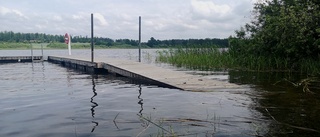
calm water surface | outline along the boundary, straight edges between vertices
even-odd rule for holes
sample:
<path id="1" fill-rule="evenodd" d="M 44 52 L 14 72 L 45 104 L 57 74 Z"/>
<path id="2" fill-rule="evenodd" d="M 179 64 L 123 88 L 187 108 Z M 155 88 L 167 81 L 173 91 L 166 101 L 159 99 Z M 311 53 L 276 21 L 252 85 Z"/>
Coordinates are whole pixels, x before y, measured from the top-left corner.
<path id="1" fill-rule="evenodd" d="M 312 87 L 315 94 L 303 93 L 301 88 L 294 87 L 286 82 L 275 83 L 284 78 L 294 81 L 300 80 L 303 76 L 280 74 L 246 73 L 234 71 L 224 72 L 183 71 L 196 75 L 203 75 L 208 78 L 232 82 L 244 86 L 238 91 L 225 89 L 220 91 L 208 92 L 190 92 L 154 86 L 113 75 L 91 75 L 46 62 L 40 63 L 26 63 L 0 64 L 0 136 L 17 137 L 23 136 L 32 137 L 65 137 L 126 136 L 171 136 L 170 132 L 180 136 L 282 136 L 319 136 L 320 106 L 319 89 Z M 102 57 L 122 58 L 136 60 L 135 51 L 131 50 L 99 50 Z M 144 52 L 143 62 L 155 64 L 153 55 L 155 50 Z M 51 53 L 55 55 L 64 54 L 65 50 L 53 50 L 45 54 Z M 0 51 L 0 56 L 13 55 L 14 51 Z M 76 50 L 73 54 L 89 55 L 86 50 Z M 169 65 L 159 65 L 169 68 L 175 68 Z M 31 51 L 19 51 L 23 53 L 29 54 Z"/>

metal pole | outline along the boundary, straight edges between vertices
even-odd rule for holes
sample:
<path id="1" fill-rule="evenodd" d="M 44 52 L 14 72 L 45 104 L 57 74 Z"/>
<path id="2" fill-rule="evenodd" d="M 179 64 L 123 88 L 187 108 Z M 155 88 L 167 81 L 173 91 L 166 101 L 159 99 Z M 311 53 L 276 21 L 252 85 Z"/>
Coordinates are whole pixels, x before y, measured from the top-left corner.
<path id="1" fill-rule="evenodd" d="M 33 64 L 33 46 L 30 41 L 31 51 L 31 60 Z"/>
<path id="2" fill-rule="evenodd" d="M 141 62 L 141 16 L 139 16 L 139 62 Z"/>
<path id="3" fill-rule="evenodd" d="M 42 58 L 42 62 L 44 59 L 43 48 L 43 44 L 41 42 L 41 48 Z"/>
<path id="4" fill-rule="evenodd" d="M 91 62 L 94 62 L 94 43 L 93 38 L 94 40 L 93 36 L 94 38 L 94 32 L 93 28 L 94 30 L 93 25 L 93 14 L 91 14 Z"/>

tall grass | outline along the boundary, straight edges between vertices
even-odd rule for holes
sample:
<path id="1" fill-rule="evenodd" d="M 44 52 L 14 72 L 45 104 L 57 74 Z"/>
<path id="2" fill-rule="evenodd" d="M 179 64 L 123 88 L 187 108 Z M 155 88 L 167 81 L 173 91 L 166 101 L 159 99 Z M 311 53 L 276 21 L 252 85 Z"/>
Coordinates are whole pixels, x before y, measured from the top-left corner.
<path id="1" fill-rule="evenodd" d="M 157 61 L 169 63 L 174 65 L 178 67 L 184 67 L 192 69 L 204 70 L 227 69 L 231 69 L 251 71 L 287 72 L 298 72 L 310 74 L 315 75 L 320 75 L 320 61 L 311 59 L 303 59 L 294 62 L 288 59 L 283 58 L 259 56 L 247 54 L 237 54 L 231 51 L 221 51 L 220 49 L 213 47 L 209 47 L 199 48 L 193 47 L 191 48 L 181 48 L 159 51 L 158 50 L 158 54 Z"/>
<path id="2" fill-rule="evenodd" d="M 227 52 L 222 52 L 218 50 L 220 49 L 214 48 L 179 48 L 177 49 L 172 49 L 168 50 L 158 51 L 158 54 L 157 61 L 165 62 L 173 64 L 179 67 L 185 67 L 193 69 L 209 70 L 210 69 L 226 69 L 230 67 L 231 67 L 232 63 L 230 54 Z"/>

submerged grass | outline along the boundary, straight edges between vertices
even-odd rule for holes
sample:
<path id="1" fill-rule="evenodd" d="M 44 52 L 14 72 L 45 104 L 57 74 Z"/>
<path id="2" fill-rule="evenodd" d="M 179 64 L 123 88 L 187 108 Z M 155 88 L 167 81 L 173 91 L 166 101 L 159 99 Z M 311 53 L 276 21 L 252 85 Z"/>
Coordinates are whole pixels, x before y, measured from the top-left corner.
<path id="1" fill-rule="evenodd" d="M 312 75 L 320 75 L 320 61 L 312 59 L 301 59 L 297 61 L 293 62 L 292 60 L 275 57 L 270 56 L 270 57 L 250 55 L 251 54 L 236 54 L 231 51 L 228 51 L 223 49 L 219 49 L 215 47 L 210 47 L 198 48 L 192 47 L 194 48 L 181 48 L 159 51 L 158 50 L 158 54 L 157 61 L 169 63 L 174 65 L 178 67 L 184 67 L 192 69 L 205 70 L 224 70 L 228 69 L 241 70 L 251 71 L 270 72 L 297 72 L 304 73 Z"/>

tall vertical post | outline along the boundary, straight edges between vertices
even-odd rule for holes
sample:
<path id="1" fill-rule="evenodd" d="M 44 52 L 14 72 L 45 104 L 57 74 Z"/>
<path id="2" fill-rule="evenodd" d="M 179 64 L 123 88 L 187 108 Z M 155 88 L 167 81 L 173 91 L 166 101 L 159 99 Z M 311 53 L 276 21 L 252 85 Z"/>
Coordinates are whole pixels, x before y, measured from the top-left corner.
<path id="1" fill-rule="evenodd" d="M 68 35 L 68 50 L 70 56 L 71 54 L 71 37 L 72 36 Z"/>
<path id="2" fill-rule="evenodd" d="M 68 50 L 70 56 L 71 54 L 71 37 L 67 32 L 64 37 L 65 41 L 65 42 L 68 46 Z"/>
<path id="3" fill-rule="evenodd" d="M 33 58 L 34 60 L 33 53 L 33 46 L 31 42 L 30 41 L 31 51 L 31 60 L 33 64 Z"/>
<path id="4" fill-rule="evenodd" d="M 93 21 L 93 15 L 91 12 L 91 62 L 94 62 L 94 29 L 93 24 L 94 26 Z"/>
<path id="5" fill-rule="evenodd" d="M 42 62 L 44 60 L 43 47 L 43 43 L 41 43 L 41 48 L 42 58 Z"/>
<path id="6" fill-rule="evenodd" d="M 139 16 L 139 62 L 141 62 L 141 16 Z"/>

